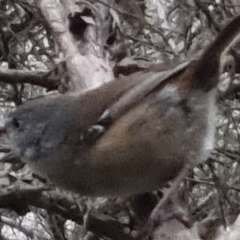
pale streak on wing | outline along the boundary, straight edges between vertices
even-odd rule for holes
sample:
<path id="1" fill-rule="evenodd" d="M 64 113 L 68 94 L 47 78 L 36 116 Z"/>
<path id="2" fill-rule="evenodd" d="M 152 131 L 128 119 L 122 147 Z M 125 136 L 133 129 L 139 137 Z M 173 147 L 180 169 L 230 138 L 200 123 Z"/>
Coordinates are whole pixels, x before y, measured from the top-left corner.
<path id="1" fill-rule="evenodd" d="M 153 73 L 152 76 L 147 79 L 141 84 L 136 86 L 131 89 L 109 108 L 104 112 L 100 118 L 100 121 L 104 119 L 106 117 L 110 117 L 112 121 L 113 120 L 117 119 L 130 109 L 133 106 L 145 97 L 148 93 L 152 91 L 160 84 L 174 75 L 186 69 L 190 62 L 188 61 L 187 61 L 170 70 L 165 71 L 157 73 Z"/>

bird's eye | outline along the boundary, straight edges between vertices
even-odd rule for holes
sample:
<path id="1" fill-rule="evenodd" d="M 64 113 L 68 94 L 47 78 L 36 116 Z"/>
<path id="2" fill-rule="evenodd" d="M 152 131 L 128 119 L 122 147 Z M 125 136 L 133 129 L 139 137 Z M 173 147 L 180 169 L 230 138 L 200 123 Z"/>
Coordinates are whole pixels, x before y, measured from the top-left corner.
<path id="1" fill-rule="evenodd" d="M 15 118 L 12 119 L 12 124 L 15 128 L 19 128 L 20 126 L 20 125 L 19 121 Z"/>

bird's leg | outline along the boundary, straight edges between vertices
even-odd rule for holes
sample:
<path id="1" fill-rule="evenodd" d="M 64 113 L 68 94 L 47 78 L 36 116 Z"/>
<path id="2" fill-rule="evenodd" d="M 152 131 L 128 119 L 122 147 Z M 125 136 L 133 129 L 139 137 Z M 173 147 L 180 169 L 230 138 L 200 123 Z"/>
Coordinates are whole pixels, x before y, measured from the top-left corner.
<path id="1" fill-rule="evenodd" d="M 158 226 L 161 222 L 166 221 L 170 219 L 176 218 L 177 219 L 187 227 L 189 228 L 190 224 L 185 212 L 181 206 L 180 206 L 178 198 L 178 189 L 181 182 L 187 177 L 189 173 L 192 168 L 190 164 L 186 164 L 183 168 L 179 174 L 173 181 L 170 187 L 164 193 L 163 197 L 155 207 L 150 215 L 149 219 L 148 220 L 138 238 L 140 240 L 144 240 L 149 238 L 154 230 L 154 228 Z"/>

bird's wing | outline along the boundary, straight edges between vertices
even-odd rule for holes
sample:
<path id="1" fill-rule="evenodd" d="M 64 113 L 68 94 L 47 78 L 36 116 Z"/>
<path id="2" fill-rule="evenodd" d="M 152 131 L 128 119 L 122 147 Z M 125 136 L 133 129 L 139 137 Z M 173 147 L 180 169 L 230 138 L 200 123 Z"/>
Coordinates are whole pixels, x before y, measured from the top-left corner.
<path id="1" fill-rule="evenodd" d="M 157 88 L 164 82 L 175 75 L 180 73 L 186 69 L 190 62 L 189 61 L 180 64 L 176 67 L 170 70 L 168 70 L 160 72 L 153 73 L 144 81 L 140 84 L 133 87 L 123 95 L 107 109 L 105 110 L 99 119 L 98 123 L 103 123 L 111 121 L 112 122 L 117 119 L 125 113 L 133 106 L 138 103 L 146 96 L 153 92 L 155 88 Z"/>

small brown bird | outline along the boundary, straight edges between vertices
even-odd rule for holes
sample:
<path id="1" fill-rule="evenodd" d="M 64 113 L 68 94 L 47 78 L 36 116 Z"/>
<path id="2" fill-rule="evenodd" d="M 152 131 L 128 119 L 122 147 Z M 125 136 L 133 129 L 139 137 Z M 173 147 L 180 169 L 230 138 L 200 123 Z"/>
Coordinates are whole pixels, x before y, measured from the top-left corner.
<path id="1" fill-rule="evenodd" d="M 198 60 L 184 63 L 169 71 L 137 73 L 122 79 L 117 80 L 78 96 L 62 95 L 44 97 L 26 102 L 15 111 L 9 115 L 5 128 L 12 151 L 31 167 L 34 171 L 49 179 L 58 186 L 77 193 L 92 196 L 125 196 L 157 189 L 163 184 L 176 176 L 187 163 L 193 166 L 205 159 L 209 151 L 206 147 L 208 143 L 213 141 L 214 133 L 215 100 L 216 92 L 215 88 L 218 82 L 218 77 L 224 66 L 224 57 L 238 37 L 240 30 L 240 15 L 224 29 Z"/>

